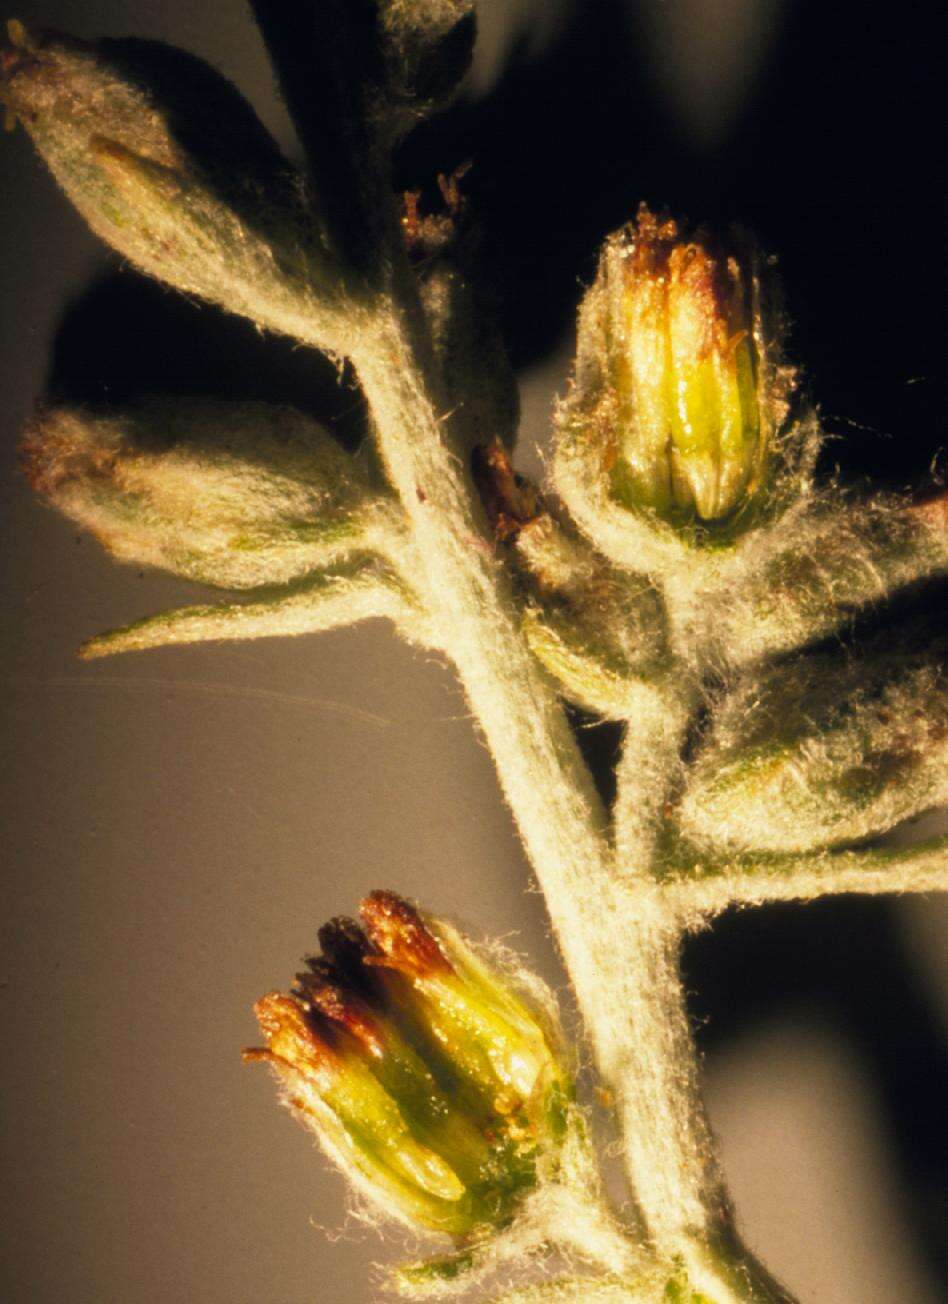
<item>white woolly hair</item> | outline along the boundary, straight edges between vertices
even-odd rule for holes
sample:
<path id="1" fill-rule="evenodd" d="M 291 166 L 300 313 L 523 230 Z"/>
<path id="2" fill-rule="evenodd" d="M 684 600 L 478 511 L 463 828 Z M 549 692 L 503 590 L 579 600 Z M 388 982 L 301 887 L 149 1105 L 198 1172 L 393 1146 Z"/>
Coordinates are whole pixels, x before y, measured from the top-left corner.
<path id="1" fill-rule="evenodd" d="M 869 837 L 948 800 L 948 679 L 939 650 L 934 644 L 927 653 L 839 653 L 804 656 L 759 675 L 748 675 L 727 695 L 717 711 L 712 734 L 692 769 L 680 810 L 681 829 L 694 843 L 708 848 L 776 852 L 807 851 Z"/>

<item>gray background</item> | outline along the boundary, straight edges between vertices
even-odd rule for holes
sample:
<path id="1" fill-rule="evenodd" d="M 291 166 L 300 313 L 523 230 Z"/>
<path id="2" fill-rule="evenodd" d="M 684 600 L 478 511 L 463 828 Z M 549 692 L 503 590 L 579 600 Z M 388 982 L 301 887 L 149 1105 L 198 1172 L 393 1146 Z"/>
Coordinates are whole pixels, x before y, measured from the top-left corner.
<path id="1" fill-rule="evenodd" d="M 83 666 L 72 655 L 83 637 L 193 596 L 188 585 L 119 565 L 32 499 L 14 468 L 17 433 L 47 378 L 50 348 L 64 311 L 109 264 L 18 133 L 0 142 L 3 444 L 3 816 L 6 859 L 0 981 L 3 1028 L 3 1298 L 14 1304 L 163 1304 L 172 1301 L 356 1304 L 379 1297 L 371 1263 L 393 1257 L 391 1247 L 349 1215 L 344 1187 L 276 1103 L 268 1074 L 241 1067 L 239 1047 L 255 1040 L 251 1001 L 289 978 L 325 917 L 350 910 L 369 888 L 389 885 L 483 934 L 508 938 L 554 985 L 563 982 L 536 895 L 488 763 L 450 675 L 436 660 L 404 649 L 381 624 L 300 641 L 167 651 Z M 703 976 L 723 990 L 722 1008 L 743 1009 L 741 948 L 765 957 L 774 936 L 784 941 L 779 963 L 792 978 L 727 1025 L 726 1036 L 703 1035 L 711 1112 L 749 1242 L 808 1304 L 932 1304 L 941 1295 L 932 1256 L 906 1229 L 905 1174 L 877 1071 L 835 1004 L 794 975 L 780 912 L 758 923 L 732 921 L 695 951 L 688 971 L 700 1014 Z M 776 0 L 640 4 L 633 15 L 652 68 L 654 99 L 701 155 L 719 149 L 778 51 L 784 15 Z M 90 36 L 132 34 L 169 39 L 207 57 L 240 85 L 284 143 L 293 148 L 257 35 L 239 4 L 47 2 L 19 5 L 21 19 Z M 881 919 L 905 980 L 942 1039 L 948 1014 L 948 903 L 945 898 L 836 911 L 841 941 Z M 569 15 L 546 3 L 484 3 L 484 36 L 471 93 L 488 93 L 521 21 L 531 59 L 540 59 Z M 550 398 L 568 368 L 568 330 L 555 351 L 524 369 L 525 453 L 544 438 Z M 145 313 L 127 322 L 144 371 L 166 376 L 173 338 L 153 336 Z M 878 1015 L 898 1023 L 899 1003 Z"/>

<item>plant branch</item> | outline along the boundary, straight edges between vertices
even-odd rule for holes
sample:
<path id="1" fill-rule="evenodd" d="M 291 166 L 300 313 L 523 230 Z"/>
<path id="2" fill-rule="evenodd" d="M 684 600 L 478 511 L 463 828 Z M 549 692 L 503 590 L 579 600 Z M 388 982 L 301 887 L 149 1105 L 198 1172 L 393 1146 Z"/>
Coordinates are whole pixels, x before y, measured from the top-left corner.
<path id="1" fill-rule="evenodd" d="M 662 887 L 645 888 L 642 879 L 654 880 L 667 800 L 673 799 L 681 777 L 680 753 L 694 701 L 694 691 L 684 682 L 677 693 L 656 694 L 654 713 L 628 722 L 617 772 L 615 835 L 620 865 L 631 886 L 630 901 L 614 911 L 626 931 L 627 945 L 649 961 L 624 967 L 615 999 L 634 1008 L 638 1036 L 626 1046 L 624 1141 L 628 1168 L 653 1235 L 676 1251 L 686 1263 L 691 1283 L 717 1301 L 789 1299 L 738 1243 L 731 1222 L 730 1206 L 701 1095 L 697 1060 L 680 973 L 681 922 L 673 900 Z"/>
<path id="2" fill-rule="evenodd" d="M 425 598 L 441 645 L 450 656 L 497 765 L 501 784 L 546 898 L 548 909 L 591 1039 L 602 1082 L 614 1096 L 632 1188 L 655 1252 L 667 1262 L 695 1243 L 717 1242 L 727 1221 L 722 1190 L 697 1098 L 697 1074 L 677 968 L 679 925 L 664 906 L 653 884 L 619 884 L 605 814 L 552 687 L 531 656 L 520 629 L 519 614 L 464 466 L 453 447 L 448 410 L 410 293 L 397 293 L 377 317 L 375 333 L 353 359 L 372 411 L 383 460 L 410 522 L 425 579 Z M 772 1299 L 773 1295 L 728 1293 L 722 1286 L 715 1300 Z"/>
<path id="3" fill-rule="evenodd" d="M 784 856 L 748 856 L 731 861 L 698 866 L 670 882 L 667 891 L 678 901 L 682 916 L 700 923 L 732 906 L 749 906 L 781 901 L 808 901 L 831 895 L 857 893 L 873 895 L 948 891 L 948 836 L 907 847 L 878 848 Z"/>
<path id="4" fill-rule="evenodd" d="M 617 791 L 613 817 L 616 852 L 620 872 L 633 878 L 648 876 L 653 867 L 656 846 L 663 824 L 663 808 L 677 783 L 680 770 L 680 750 L 694 704 L 694 691 L 690 684 L 678 681 L 673 687 L 667 682 L 639 689 L 636 696 L 636 713 L 625 722 L 621 751 L 616 771 Z"/>

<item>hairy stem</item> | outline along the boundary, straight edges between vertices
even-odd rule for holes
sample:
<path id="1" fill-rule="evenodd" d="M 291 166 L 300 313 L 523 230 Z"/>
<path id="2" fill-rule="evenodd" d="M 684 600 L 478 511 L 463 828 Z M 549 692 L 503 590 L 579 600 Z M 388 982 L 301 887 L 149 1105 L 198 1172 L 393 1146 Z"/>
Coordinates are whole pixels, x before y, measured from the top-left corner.
<path id="1" fill-rule="evenodd" d="M 722 1190 L 698 1100 L 695 1063 L 677 969 L 679 926 L 651 884 L 620 884 L 603 809 L 554 690 L 532 658 L 520 631 L 518 613 L 465 467 L 452 446 L 450 420 L 419 317 L 408 295 L 379 310 L 375 330 L 353 359 L 371 408 L 383 461 L 408 515 L 421 561 L 423 590 L 441 643 L 450 656 L 497 765 L 501 784 L 536 872 L 606 1087 L 613 1094 L 622 1130 L 626 1164 L 647 1233 L 660 1257 L 670 1258 L 717 1239 L 724 1222 Z M 758 1293 L 734 1293 L 722 1286 L 712 1297 L 720 1302 L 775 1297 Z"/>
<path id="2" fill-rule="evenodd" d="M 657 841 L 663 828 L 665 803 L 673 796 L 679 776 L 679 756 L 693 706 L 694 691 L 686 681 L 672 686 L 663 683 L 639 694 L 640 704 L 637 713 L 625 722 L 621 753 L 616 772 L 617 789 L 614 814 L 614 836 L 617 859 L 622 873 L 632 878 L 647 876 L 653 865 Z"/>

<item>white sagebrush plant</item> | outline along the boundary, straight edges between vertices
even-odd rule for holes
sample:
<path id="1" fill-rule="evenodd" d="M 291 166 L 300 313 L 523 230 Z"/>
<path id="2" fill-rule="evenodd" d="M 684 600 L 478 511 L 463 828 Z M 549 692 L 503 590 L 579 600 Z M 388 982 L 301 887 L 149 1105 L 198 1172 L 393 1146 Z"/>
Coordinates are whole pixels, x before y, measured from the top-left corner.
<path id="1" fill-rule="evenodd" d="M 574 1081 L 583 1056 L 566 1045 L 553 1000 L 539 981 L 386 889 L 362 902 L 361 921 L 331 920 L 290 992 L 265 995 L 255 1007 L 265 1044 L 244 1054 L 273 1067 L 285 1099 L 367 1198 L 392 1217 L 442 1237 L 441 1252 L 391 1273 L 391 1287 L 414 1299 L 476 1289 L 502 1269 L 507 1301 L 677 1301 L 681 1304 L 772 1304 L 792 1298 L 739 1243 L 704 1111 L 678 967 L 681 938 L 732 904 L 948 888 L 946 839 L 890 850 L 869 840 L 948 799 L 948 692 L 942 639 L 918 624 L 885 641 L 840 642 L 855 616 L 899 589 L 948 571 L 948 505 L 944 497 L 857 497 L 815 477 L 821 430 L 782 351 L 771 264 L 744 234 L 693 230 L 645 208 L 604 243 L 598 273 L 581 306 L 574 381 L 558 407 L 550 486 L 531 486 L 512 468 L 517 394 L 503 348 L 469 279 L 457 180 L 443 181 L 445 212 L 432 216 L 391 192 L 391 149 L 415 124 L 449 100 L 469 62 L 475 34 L 474 0 L 328 0 L 294 9 L 261 0 L 253 5 L 308 152 L 306 171 L 290 166 L 236 91 L 197 59 L 159 43 L 34 36 L 12 21 L 0 53 L 0 96 L 93 229 L 142 271 L 353 365 L 367 402 L 374 438 L 355 456 L 290 407 L 163 399 L 124 409 L 40 408 L 26 433 L 23 462 L 36 489 L 124 560 L 161 567 L 238 596 L 156 615 L 88 642 L 87 658 L 187 642 L 305 634 L 376 616 L 452 662 L 488 745 L 543 893 L 582 1015 L 597 1089 L 615 1110 L 630 1198 L 619 1216 L 603 1195 L 596 1149 Z M 624 727 L 614 808 L 605 810 L 571 734 L 564 702 Z M 517 1283 L 511 1278 L 553 1251 L 573 1262 L 567 1277 Z M 305 78 L 289 54 L 304 36 L 313 51 Z"/>

